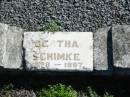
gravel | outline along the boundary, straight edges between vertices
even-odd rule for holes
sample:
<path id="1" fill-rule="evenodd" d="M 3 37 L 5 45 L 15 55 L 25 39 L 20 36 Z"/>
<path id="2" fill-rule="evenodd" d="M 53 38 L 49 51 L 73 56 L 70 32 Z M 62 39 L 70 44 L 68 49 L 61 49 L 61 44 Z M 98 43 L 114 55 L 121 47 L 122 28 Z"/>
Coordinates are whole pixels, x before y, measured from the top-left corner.
<path id="1" fill-rule="evenodd" d="M 24 29 L 33 31 L 37 31 L 41 29 L 47 23 L 51 21 L 53 21 L 57 22 L 60 27 L 61 32 L 62 31 L 91 31 L 95 32 L 97 29 L 105 26 L 109 26 L 113 24 L 129 24 L 130 22 L 130 0 L 0 0 L 0 22 L 12 25 L 21 27 Z"/>
<path id="2" fill-rule="evenodd" d="M 4 91 L 0 91 L 0 97 L 36 97 L 36 94 L 31 90 L 26 90 L 22 89 L 24 90 L 12 90 Z"/>

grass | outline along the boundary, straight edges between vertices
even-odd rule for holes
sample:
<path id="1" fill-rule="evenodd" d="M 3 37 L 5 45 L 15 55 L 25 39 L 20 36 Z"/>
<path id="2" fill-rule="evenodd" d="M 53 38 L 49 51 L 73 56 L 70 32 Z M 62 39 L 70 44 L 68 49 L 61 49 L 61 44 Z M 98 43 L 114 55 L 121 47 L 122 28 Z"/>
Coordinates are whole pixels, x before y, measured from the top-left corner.
<path id="1" fill-rule="evenodd" d="M 11 94 L 12 90 L 14 89 L 14 85 L 11 83 L 3 85 L 0 89 L 0 97 L 12 97 Z"/>
<path id="2" fill-rule="evenodd" d="M 86 97 L 114 97 L 114 96 L 106 92 L 103 96 L 99 96 L 94 89 L 93 91 L 91 87 L 88 87 L 86 91 Z"/>
<path id="3" fill-rule="evenodd" d="M 39 91 L 37 93 L 37 97 L 115 97 L 107 92 L 102 95 L 100 95 L 94 90 L 90 87 L 86 88 L 86 91 L 82 92 L 82 94 L 81 94 L 74 89 L 73 90 L 72 86 L 69 85 L 69 86 L 59 83 L 59 84 L 52 85 L 48 85 L 48 86 L 47 88 L 43 88 Z M 12 95 L 12 90 L 14 89 L 14 85 L 10 83 L 11 84 L 4 85 L 1 89 L 0 93 L 0 97 L 14 97 Z M 2 96 L 1 95 L 2 93 Z"/>
<path id="4" fill-rule="evenodd" d="M 14 87 L 15 86 L 11 83 L 8 84 L 3 86 L 3 90 L 12 90 Z"/>
<path id="5" fill-rule="evenodd" d="M 54 85 L 49 85 L 47 89 L 43 89 L 38 93 L 39 95 L 39 97 L 77 97 L 77 92 L 70 86 L 66 86 L 61 84 L 58 84 Z"/>
<path id="6" fill-rule="evenodd" d="M 52 21 L 48 23 L 44 26 L 43 27 L 41 30 L 41 31 L 48 32 L 54 32 L 59 31 L 60 27 L 57 22 L 53 21 Z"/>
<path id="7" fill-rule="evenodd" d="M 62 84 L 58 84 L 54 85 L 49 85 L 48 88 L 43 89 L 39 92 L 38 93 L 38 97 L 79 97 L 78 94 L 79 93 L 75 91 L 77 90 L 74 90 L 71 86 L 67 86 Z M 79 96 L 82 97 L 114 97 L 114 96 L 106 92 L 103 96 L 100 96 L 96 93 L 97 92 L 91 89 L 93 88 L 89 87 L 88 87 L 84 96 Z"/>

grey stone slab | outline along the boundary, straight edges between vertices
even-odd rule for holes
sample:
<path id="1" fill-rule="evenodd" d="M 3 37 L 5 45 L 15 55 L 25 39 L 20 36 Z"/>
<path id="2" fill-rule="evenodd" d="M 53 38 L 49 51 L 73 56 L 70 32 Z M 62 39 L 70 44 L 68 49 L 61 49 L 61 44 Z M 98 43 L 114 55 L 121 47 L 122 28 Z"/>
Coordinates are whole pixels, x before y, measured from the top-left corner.
<path id="1" fill-rule="evenodd" d="M 113 59 L 114 65 L 115 67 L 124 68 L 130 68 L 130 25 L 116 25 L 118 26 L 113 26 L 112 30 L 113 44 Z"/>
<path id="2" fill-rule="evenodd" d="M 97 70 L 102 70 L 100 71 L 104 70 L 108 70 L 109 66 L 108 65 L 108 55 L 107 51 L 108 37 L 108 33 L 111 27 L 107 27 L 105 28 L 101 28 L 94 33 L 94 69 Z"/>
<path id="3" fill-rule="evenodd" d="M 9 26 L 5 24 L 0 23 L 0 66 L 4 68 L 15 69 L 17 69 L 21 67 L 22 63 L 22 35 L 23 31 L 22 29 L 17 27 Z"/>
<path id="4" fill-rule="evenodd" d="M 48 33 L 40 32 L 25 32 L 24 35 L 24 41 L 23 45 L 25 49 L 25 57 L 27 70 L 48 70 L 65 71 L 63 70 L 70 71 L 93 71 L 93 33 L 91 32 L 59 32 L 51 33 L 53 32 Z"/>

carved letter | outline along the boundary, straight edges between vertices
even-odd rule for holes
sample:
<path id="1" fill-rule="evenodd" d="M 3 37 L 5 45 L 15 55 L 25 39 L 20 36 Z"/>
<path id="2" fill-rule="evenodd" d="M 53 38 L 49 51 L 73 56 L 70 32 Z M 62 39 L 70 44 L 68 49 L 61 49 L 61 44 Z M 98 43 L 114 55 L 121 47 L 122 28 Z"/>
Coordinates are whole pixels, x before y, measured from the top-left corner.
<path id="1" fill-rule="evenodd" d="M 73 41 L 72 47 L 77 47 L 78 49 L 79 46 L 77 42 L 78 41 Z"/>
<path id="2" fill-rule="evenodd" d="M 41 43 L 39 40 L 35 42 L 35 47 L 40 47 Z"/>
<path id="3" fill-rule="evenodd" d="M 63 41 L 64 40 L 57 40 L 59 48 L 60 46 L 61 48 Z"/>
<path id="4" fill-rule="evenodd" d="M 72 53 L 66 53 L 66 60 L 73 60 L 71 59 Z"/>
<path id="5" fill-rule="evenodd" d="M 57 60 L 64 60 L 65 58 L 65 54 L 63 53 L 59 54 L 61 53 L 57 53 Z"/>
<path id="6" fill-rule="evenodd" d="M 53 53 L 47 53 L 47 60 L 53 60 Z"/>
<path id="7" fill-rule="evenodd" d="M 48 47 L 48 43 L 47 45 L 48 41 L 49 40 L 43 40 L 42 45 L 42 47 Z"/>
<path id="8" fill-rule="evenodd" d="M 40 56 L 41 61 L 42 60 L 46 60 L 45 55 L 45 53 L 41 53 Z"/>
<path id="9" fill-rule="evenodd" d="M 65 41 L 65 47 L 71 47 L 71 41 Z"/>
<path id="10" fill-rule="evenodd" d="M 80 54 L 79 53 L 75 53 L 74 56 L 74 60 L 80 61 L 78 60 L 80 60 L 79 57 Z"/>
<path id="11" fill-rule="evenodd" d="M 38 60 L 38 53 L 35 52 L 37 51 L 32 51 L 34 52 L 33 56 L 33 60 Z"/>

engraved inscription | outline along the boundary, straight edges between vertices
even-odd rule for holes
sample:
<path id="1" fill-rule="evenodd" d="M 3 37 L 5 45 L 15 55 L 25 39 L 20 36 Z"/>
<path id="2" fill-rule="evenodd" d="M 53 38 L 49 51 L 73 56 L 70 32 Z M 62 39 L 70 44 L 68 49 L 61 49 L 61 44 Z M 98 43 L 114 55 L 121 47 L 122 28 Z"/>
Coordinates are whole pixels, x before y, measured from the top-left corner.
<path id="1" fill-rule="evenodd" d="M 92 33 L 77 33 L 73 32 L 69 34 L 63 34 L 58 32 L 58 33 L 48 35 L 48 36 L 43 34 L 42 32 L 36 33 L 31 32 L 33 33 L 26 32 L 24 38 L 24 45 L 26 53 L 26 59 L 28 63 L 32 65 L 32 67 L 39 69 L 51 69 L 58 70 L 56 69 L 63 70 L 86 70 L 88 68 L 89 70 L 93 70 L 93 48 L 89 48 L 93 46 L 93 42 Z M 84 43 L 84 41 L 88 42 L 89 43 Z M 72 33 L 72 37 L 71 35 Z M 85 69 L 84 68 L 85 66 Z"/>

